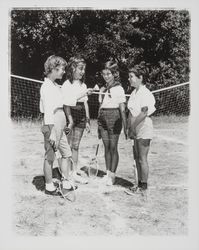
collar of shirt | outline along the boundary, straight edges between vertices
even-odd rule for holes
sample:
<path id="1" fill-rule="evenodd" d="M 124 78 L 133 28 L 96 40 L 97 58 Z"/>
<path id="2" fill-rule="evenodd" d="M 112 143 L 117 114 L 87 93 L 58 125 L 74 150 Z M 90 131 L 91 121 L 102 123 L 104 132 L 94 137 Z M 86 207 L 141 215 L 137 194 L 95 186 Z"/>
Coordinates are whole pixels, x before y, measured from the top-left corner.
<path id="1" fill-rule="evenodd" d="M 113 87 L 110 89 L 110 93 L 109 95 L 107 90 L 105 93 L 105 95 L 102 101 L 102 103 L 101 108 L 118 108 L 120 103 L 122 103 L 126 101 L 124 91 L 122 87 L 120 86 L 122 85 L 118 85 Z M 100 99 L 99 97 L 99 101 L 101 101 Z"/>
<path id="2" fill-rule="evenodd" d="M 48 78 L 46 78 L 48 77 L 44 78 L 44 82 L 53 86 L 56 86 L 57 88 L 61 88 L 61 85 L 57 84 L 57 83 L 52 81 Z"/>
<path id="3" fill-rule="evenodd" d="M 138 95 L 144 91 L 146 90 L 146 86 L 145 85 L 141 85 L 137 91 L 136 88 L 133 92 L 134 95 Z"/>

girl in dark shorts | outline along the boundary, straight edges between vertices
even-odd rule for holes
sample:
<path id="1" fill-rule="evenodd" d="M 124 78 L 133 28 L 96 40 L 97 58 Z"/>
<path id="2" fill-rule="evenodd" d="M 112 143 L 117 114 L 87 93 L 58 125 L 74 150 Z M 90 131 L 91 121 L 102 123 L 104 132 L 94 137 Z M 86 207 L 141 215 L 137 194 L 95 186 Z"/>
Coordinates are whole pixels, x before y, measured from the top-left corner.
<path id="1" fill-rule="evenodd" d="M 88 97 L 84 93 L 88 94 L 87 90 L 88 90 L 86 85 L 84 82 L 85 69 L 86 65 L 85 61 L 82 57 L 78 56 L 77 57 L 73 57 L 69 60 L 68 67 L 66 73 L 67 79 L 64 83 L 62 87 L 62 91 L 64 98 L 64 109 L 68 114 L 69 119 L 68 126 L 71 130 L 71 132 L 68 136 L 69 143 L 71 147 L 72 153 L 72 157 L 74 164 L 74 170 L 72 174 L 74 181 L 84 184 L 88 183 L 87 179 L 81 176 L 80 170 L 78 168 L 78 162 L 79 146 L 85 127 L 88 132 L 90 131 L 90 118 L 88 105 L 87 100 L 88 102 Z M 74 103 L 72 100 L 74 99 L 74 95 L 78 101 Z M 84 97 L 77 98 L 81 96 Z"/>
<path id="2" fill-rule="evenodd" d="M 121 85 L 119 81 L 119 74 L 117 62 L 111 61 L 106 62 L 102 71 L 102 76 L 107 84 L 99 90 L 104 93 L 98 97 L 101 104 L 99 111 L 98 122 L 98 128 L 99 136 L 102 140 L 104 145 L 105 153 L 106 170 L 106 174 L 103 179 L 107 185 L 113 185 L 115 182 L 115 173 L 117 169 L 119 159 L 118 148 L 118 144 L 119 136 L 121 132 L 122 128 L 122 124 L 123 122 L 125 137 L 126 135 L 126 125 L 125 104 L 126 100 L 124 90 Z"/>

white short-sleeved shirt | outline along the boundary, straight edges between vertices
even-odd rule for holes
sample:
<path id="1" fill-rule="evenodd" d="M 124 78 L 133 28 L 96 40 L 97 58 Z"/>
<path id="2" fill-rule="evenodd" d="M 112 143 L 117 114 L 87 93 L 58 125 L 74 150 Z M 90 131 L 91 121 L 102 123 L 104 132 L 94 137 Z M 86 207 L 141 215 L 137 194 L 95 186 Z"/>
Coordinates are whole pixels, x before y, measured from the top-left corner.
<path id="1" fill-rule="evenodd" d="M 120 86 L 117 86 L 110 88 L 110 97 L 107 90 L 105 93 L 105 95 L 102 103 L 101 108 L 118 108 L 120 103 L 125 103 L 126 101 L 126 99 L 123 87 L 119 85 Z M 99 102 L 101 102 L 101 96 L 99 96 Z"/>
<path id="2" fill-rule="evenodd" d="M 76 102 L 84 102 L 88 101 L 88 97 L 86 96 L 82 97 L 81 99 L 77 100 L 80 95 L 81 97 L 81 94 L 85 93 L 85 92 L 87 89 L 87 87 L 85 83 L 81 83 L 78 81 L 73 81 L 73 83 L 72 83 L 68 80 L 67 80 L 63 83 L 62 88 L 62 92 L 64 104 L 70 106 L 76 106 Z"/>
<path id="3" fill-rule="evenodd" d="M 153 95 L 149 89 L 144 85 L 138 89 L 138 91 L 134 90 L 131 94 L 129 99 L 128 102 L 127 106 L 133 116 L 138 116 L 140 113 L 142 108 L 147 106 L 148 108 L 147 116 L 149 116 L 156 110 L 155 105 L 155 99 Z"/>
<path id="4" fill-rule="evenodd" d="M 63 101 L 62 97 L 61 86 L 53 82 L 48 78 L 46 78 L 45 77 L 44 82 L 41 86 L 40 91 L 40 112 L 43 113 L 44 113 L 44 124 L 48 125 L 50 124 L 54 124 L 54 113 L 57 108 L 63 108 Z"/>

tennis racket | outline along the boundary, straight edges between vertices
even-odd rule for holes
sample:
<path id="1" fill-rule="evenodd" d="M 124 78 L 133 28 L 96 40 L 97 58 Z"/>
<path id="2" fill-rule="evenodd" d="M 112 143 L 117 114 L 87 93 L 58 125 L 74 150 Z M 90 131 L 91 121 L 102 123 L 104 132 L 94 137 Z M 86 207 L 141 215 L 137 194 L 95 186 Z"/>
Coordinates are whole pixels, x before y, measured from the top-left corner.
<path id="1" fill-rule="evenodd" d="M 136 164 L 134 152 L 134 141 L 132 138 L 131 142 L 132 146 L 133 158 L 133 171 L 134 181 L 134 185 L 136 185 L 137 187 L 138 183 L 138 176 Z"/>
<path id="2" fill-rule="evenodd" d="M 89 163 L 88 170 L 88 174 L 89 178 L 93 178 L 93 179 L 97 177 L 99 169 L 99 166 L 97 157 L 99 149 L 100 144 L 100 140 L 99 139 L 96 147 L 96 149 L 95 154 L 93 158 L 92 157 Z"/>

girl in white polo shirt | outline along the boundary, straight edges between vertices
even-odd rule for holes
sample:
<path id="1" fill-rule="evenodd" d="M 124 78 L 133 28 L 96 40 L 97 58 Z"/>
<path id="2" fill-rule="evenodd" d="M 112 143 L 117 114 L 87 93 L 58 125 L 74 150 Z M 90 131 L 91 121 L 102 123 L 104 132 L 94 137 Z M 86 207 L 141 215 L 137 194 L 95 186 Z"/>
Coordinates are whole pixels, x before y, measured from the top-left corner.
<path id="1" fill-rule="evenodd" d="M 45 182 L 45 193 L 49 195 L 60 195 L 60 193 L 56 186 L 54 185 L 52 175 L 52 171 L 53 163 L 55 159 L 55 147 L 60 153 L 61 157 L 59 160 L 60 168 L 65 178 L 63 181 L 63 186 L 62 195 L 65 189 L 66 191 L 72 189 L 74 185 L 73 185 L 69 179 L 69 167 L 68 163 L 71 156 L 71 150 L 67 140 L 66 134 L 64 133 L 64 129 L 66 125 L 66 121 L 65 116 L 63 109 L 63 101 L 62 97 L 61 86 L 56 83 L 56 79 L 62 79 L 67 63 L 63 58 L 53 55 L 46 60 L 44 65 L 46 77 L 41 87 L 40 92 L 40 111 L 44 114 L 43 125 L 41 130 L 44 136 L 44 140 L 45 154 L 43 170 L 44 170 Z"/>
<path id="2" fill-rule="evenodd" d="M 118 144 L 119 136 L 121 132 L 122 128 L 122 124 L 123 122 L 124 132 L 126 136 L 126 125 L 125 104 L 126 100 L 124 90 L 120 83 L 119 78 L 119 72 L 117 63 L 113 61 L 106 62 L 102 71 L 102 75 L 107 85 L 99 90 L 105 93 L 98 97 L 101 104 L 99 112 L 98 121 L 98 129 L 99 135 L 103 142 L 105 151 L 106 174 L 103 179 L 104 179 L 107 185 L 113 185 L 115 182 L 115 175 L 117 168 L 119 159 L 118 148 Z"/>
<path id="3" fill-rule="evenodd" d="M 139 192 L 147 189 L 147 183 L 148 179 L 149 169 L 147 158 L 149 150 L 150 144 L 153 134 L 153 125 L 152 121 L 150 117 L 156 109 L 155 108 L 155 99 L 153 95 L 147 87 L 145 86 L 146 82 L 147 73 L 147 69 L 144 62 L 143 62 L 138 65 L 129 68 L 129 80 L 131 87 L 135 88 L 131 94 L 130 98 L 129 98 L 127 106 L 130 112 L 129 113 L 128 121 L 129 127 L 128 134 L 130 138 L 134 140 L 134 156 L 136 161 L 136 165 L 138 174 L 138 187 L 133 187 L 126 191 L 130 194 L 135 192 Z"/>

